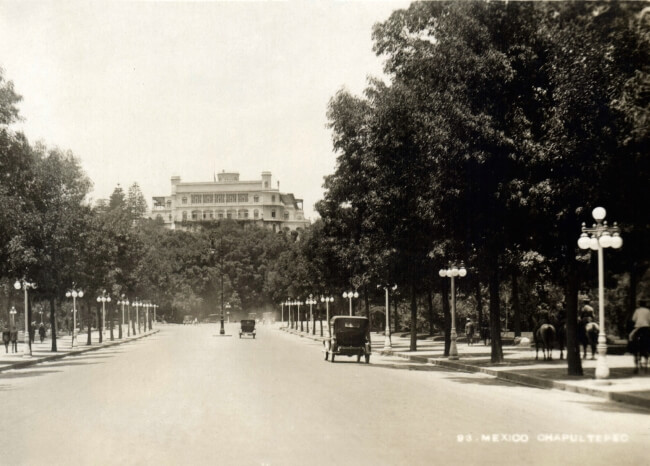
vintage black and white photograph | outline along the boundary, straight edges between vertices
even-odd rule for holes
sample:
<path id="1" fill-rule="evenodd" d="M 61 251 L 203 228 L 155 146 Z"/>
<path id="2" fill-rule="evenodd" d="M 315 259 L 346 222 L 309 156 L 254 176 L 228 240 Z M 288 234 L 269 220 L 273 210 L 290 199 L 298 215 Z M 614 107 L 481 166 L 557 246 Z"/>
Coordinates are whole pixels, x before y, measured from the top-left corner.
<path id="1" fill-rule="evenodd" d="M 0 333 L 0 464 L 13 466 L 210 465 L 242 466 L 417 465 L 637 465 L 649 463 L 650 448 L 650 2 L 581 1 L 233 0 L 0 0 Z"/>

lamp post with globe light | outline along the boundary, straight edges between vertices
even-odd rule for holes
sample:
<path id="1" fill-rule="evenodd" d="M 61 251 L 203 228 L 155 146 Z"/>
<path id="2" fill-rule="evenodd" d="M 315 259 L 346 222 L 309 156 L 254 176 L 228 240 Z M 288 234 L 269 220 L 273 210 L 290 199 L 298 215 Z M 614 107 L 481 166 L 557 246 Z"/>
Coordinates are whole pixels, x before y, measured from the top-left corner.
<path id="1" fill-rule="evenodd" d="M 591 228 L 587 228 L 585 223 L 582 224 L 582 232 L 578 241 L 578 246 L 582 249 L 590 249 L 598 252 L 599 318 L 599 331 L 597 348 L 598 354 L 596 365 L 595 375 L 597 379 L 605 379 L 609 377 L 609 369 L 606 362 L 607 344 L 605 325 L 604 302 L 604 258 L 603 249 L 611 247 L 618 250 L 622 245 L 623 241 L 619 234 L 620 230 L 615 221 L 610 227 L 604 219 L 606 215 L 606 210 L 601 207 L 597 207 L 592 211 L 592 215 L 596 222 Z"/>
<path id="2" fill-rule="evenodd" d="M 29 282 L 25 279 L 17 280 L 14 284 L 14 288 L 17 290 L 24 289 L 24 307 L 25 319 L 24 340 L 23 357 L 27 358 L 32 356 L 29 332 L 28 300 L 28 289 L 36 289 L 36 283 Z"/>
<path id="3" fill-rule="evenodd" d="M 383 352 L 385 354 L 390 354 L 392 351 L 392 346 L 390 325 L 389 300 L 389 290 L 397 291 L 397 286 L 396 284 L 391 287 L 390 285 L 379 285 L 378 288 L 383 288 L 385 291 L 385 316 L 386 320 L 385 327 L 385 338 Z"/>
<path id="4" fill-rule="evenodd" d="M 457 345 L 456 318 L 455 277 L 466 277 L 467 272 L 462 261 L 459 266 L 450 262 L 448 269 L 441 269 L 438 274 L 442 277 L 449 277 L 451 280 L 451 300 L 452 304 L 451 309 L 451 315 L 452 319 L 451 328 L 451 340 L 449 356 L 449 360 L 455 360 L 459 358 L 458 354 Z"/>
<path id="5" fill-rule="evenodd" d="M 84 294 L 82 290 L 75 290 L 73 289 L 66 292 L 66 297 L 72 297 L 73 301 L 73 318 L 72 341 L 71 346 L 73 349 L 75 345 L 76 333 L 76 298 L 82 298 Z"/>
<path id="6" fill-rule="evenodd" d="M 12 306 L 9 313 L 10 315 L 11 327 L 14 327 L 15 325 L 15 316 L 17 313 L 16 307 Z"/>
<path id="7" fill-rule="evenodd" d="M 288 298 L 285 302 L 284 304 L 288 307 L 287 326 L 287 328 L 293 328 L 293 321 L 291 311 L 291 300 Z"/>
<path id="8" fill-rule="evenodd" d="M 329 326 L 329 322 L 330 318 L 329 313 L 329 303 L 333 302 L 334 298 L 330 296 L 321 296 L 320 300 L 326 304 L 326 324 L 328 331 L 328 335 L 326 336 L 330 337 L 331 336 Z"/>
<path id="9" fill-rule="evenodd" d="M 124 294 L 123 294 L 117 304 L 121 305 L 122 315 L 122 320 L 120 325 L 119 326 L 119 334 L 118 339 L 122 339 L 123 336 L 122 331 L 122 326 L 123 326 L 125 322 L 124 313 L 124 307 L 125 305 L 129 306 L 129 301 Z M 129 336 L 129 332 L 130 330 L 128 324 L 127 326 L 127 336 Z"/>
<path id="10" fill-rule="evenodd" d="M 307 323 L 307 333 L 309 333 L 309 322 L 311 319 L 312 323 L 312 334 L 315 334 L 315 322 L 313 316 L 313 310 L 312 306 L 318 302 L 314 299 L 312 294 L 310 294 L 308 299 L 304 302 L 310 306 L 310 312 L 309 319 Z"/>
<path id="11" fill-rule="evenodd" d="M 358 292 L 357 291 L 351 292 L 353 291 L 347 291 L 349 292 L 344 292 L 342 296 L 343 296 L 344 299 L 349 299 L 349 315 L 351 316 L 353 315 L 352 310 L 352 298 L 358 298 L 359 296 Z"/>
<path id="12" fill-rule="evenodd" d="M 111 303 L 111 297 L 106 294 L 106 290 L 103 290 L 101 296 L 97 297 L 97 303 L 101 302 L 102 304 L 102 316 L 101 329 L 99 333 L 100 343 L 103 341 L 103 337 L 105 330 L 105 303 L 107 302 Z"/>

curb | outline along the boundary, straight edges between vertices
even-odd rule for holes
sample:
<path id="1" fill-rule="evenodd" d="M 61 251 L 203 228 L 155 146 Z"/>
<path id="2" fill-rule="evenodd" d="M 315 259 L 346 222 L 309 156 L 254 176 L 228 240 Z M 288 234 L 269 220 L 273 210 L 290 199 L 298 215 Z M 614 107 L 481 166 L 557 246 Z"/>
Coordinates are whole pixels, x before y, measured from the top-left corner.
<path id="1" fill-rule="evenodd" d="M 103 342 L 100 346 L 92 346 L 77 350 L 72 350 L 65 353 L 59 353 L 48 356 L 40 357 L 33 357 L 33 359 L 7 364 L 7 365 L 0 367 L 0 373 L 11 370 L 27 368 L 44 362 L 48 362 L 62 359 L 71 356 L 75 356 L 86 353 L 123 344 L 153 335 L 161 331 L 159 330 L 153 330 L 149 333 L 145 334 L 125 340 Z"/>
<path id="2" fill-rule="evenodd" d="M 497 371 L 487 368 L 445 360 L 405 354 L 393 353 L 394 356 L 413 361 L 437 366 L 458 371 L 481 373 L 492 376 L 498 379 L 522 385 L 543 389 L 554 389 L 593 396 L 612 401 L 624 403 L 650 410 L 650 399 L 622 392 L 613 392 L 590 387 L 575 386 L 564 382 L 552 380 L 504 371 Z"/>
<path id="3" fill-rule="evenodd" d="M 622 392 L 617 392 L 602 390 L 595 388 L 571 385 L 564 382 L 552 380 L 504 371 L 498 371 L 487 368 L 452 361 L 407 354 L 391 351 L 380 350 L 380 355 L 395 356 L 412 361 L 458 371 L 481 373 L 509 382 L 541 389 L 555 389 L 597 397 L 616 402 L 623 403 L 650 410 L 650 399 Z M 305 337 L 316 341 L 322 341 L 323 337 L 308 335 L 285 328 L 280 328 L 285 332 L 305 338 Z"/>

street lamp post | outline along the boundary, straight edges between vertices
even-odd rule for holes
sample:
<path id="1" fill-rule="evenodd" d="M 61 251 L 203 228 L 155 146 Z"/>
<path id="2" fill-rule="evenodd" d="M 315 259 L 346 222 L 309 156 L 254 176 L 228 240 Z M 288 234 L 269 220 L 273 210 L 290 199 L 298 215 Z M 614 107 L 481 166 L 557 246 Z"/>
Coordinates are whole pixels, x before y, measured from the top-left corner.
<path id="1" fill-rule="evenodd" d="M 606 362 L 607 344 L 605 325 L 604 302 L 604 258 L 603 249 L 610 247 L 617 249 L 622 246 L 623 241 L 619 234 L 619 228 L 615 221 L 611 228 L 604 219 L 606 215 L 606 210 L 601 207 L 596 207 L 592 212 L 593 217 L 597 223 L 593 224 L 592 228 L 587 228 L 585 223 L 582 224 L 582 232 L 577 245 L 582 249 L 590 249 L 598 251 L 599 316 L 599 331 L 597 348 L 598 352 L 595 374 L 597 379 L 605 379 L 609 377 L 609 369 Z"/>
<path id="2" fill-rule="evenodd" d="M 106 290 L 103 290 L 101 296 L 97 297 L 97 303 L 101 302 L 102 304 L 102 316 L 101 329 L 99 333 L 100 340 L 100 344 L 103 340 L 103 336 L 105 331 L 105 303 L 107 302 L 111 303 L 111 297 L 106 294 Z"/>
<path id="3" fill-rule="evenodd" d="M 125 322 L 124 315 L 124 306 L 129 304 L 128 298 L 127 300 L 124 294 L 123 294 L 117 304 L 121 305 L 122 317 L 121 323 L 119 325 L 118 338 L 121 339 L 123 338 L 122 327 L 123 326 Z M 127 324 L 127 333 L 129 329 Z"/>
<path id="4" fill-rule="evenodd" d="M 24 358 L 31 357 L 31 348 L 29 332 L 28 299 L 28 288 L 36 289 L 36 283 L 29 282 L 25 279 L 21 280 L 17 280 L 14 284 L 14 288 L 17 290 L 24 289 L 24 306 L 25 320 L 24 341 L 23 356 Z"/>
<path id="5" fill-rule="evenodd" d="M 132 304 L 134 305 L 136 309 L 136 313 L 137 329 L 137 333 L 141 333 L 141 329 L 139 317 L 139 308 L 140 306 L 141 308 L 142 304 L 140 301 L 139 302 L 137 296 L 136 299 L 134 303 Z M 134 321 L 133 328 L 133 332 L 136 336 L 136 332 L 135 323 Z"/>
<path id="6" fill-rule="evenodd" d="M 156 311 L 157 307 L 160 307 L 156 304 L 154 304 L 153 307 L 153 324 L 155 327 L 156 323 Z"/>
<path id="7" fill-rule="evenodd" d="M 293 324 L 293 322 L 291 312 L 291 303 L 290 299 L 287 299 L 284 304 L 288 307 L 287 327 L 288 328 L 292 328 Z"/>
<path id="8" fill-rule="evenodd" d="M 149 323 L 149 309 L 151 305 L 148 301 L 144 303 L 145 314 L 144 315 L 144 330 L 146 334 L 147 330 Z"/>
<path id="9" fill-rule="evenodd" d="M 326 324 L 328 331 L 328 335 L 326 336 L 330 337 L 329 320 L 330 320 L 329 311 L 329 303 L 333 302 L 334 298 L 330 296 L 321 296 L 321 302 L 325 302 L 326 306 Z"/>
<path id="10" fill-rule="evenodd" d="M 298 300 L 294 303 L 297 305 L 297 314 L 298 320 L 300 324 L 300 330 L 302 333 L 303 329 L 303 322 L 300 315 L 300 305 L 304 303 Z"/>
<path id="11" fill-rule="evenodd" d="M 14 327 L 15 325 L 15 316 L 17 313 L 16 307 L 12 306 L 10 312 L 11 326 Z"/>
<path id="12" fill-rule="evenodd" d="M 353 291 L 347 291 L 349 292 L 344 292 L 342 296 L 343 296 L 344 299 L 349 299 L 349 315 L 351 316 L 353 315 L 352 310 L 352 298 L 358 298 L 359 296 L 358 292 L 357 291 L 351 292 Z"/>
<path id="13" fill-rule="evenodd" d="M 452 319 L 450 352 L 449 357 L 450 361 L 459 359 L 457 347 L 456 317 L 455 278 L 458 277 L 466 277 L 467 271 L 461 261 L 460 266 L 458 266 L 450 262 L 448 269 L 441 269 L 438 274 L 442 277 L 449 277 L 451 280 L 451 298 L 452 306 L 451 315 Z"/>
<path id="14" fill-rule="evenodd" d="M 66 297 L 70 298 L 71 296 L 73 299 L 73 320 L 72 339 L 71 346 L 73 349 L 75 345 L 76 329 L 76 298 L 82 298 L 84 294 L 82 290 L 73 290 L 66 291 Z"/>
<path id="15" fill-rule="evenodd" d="M 383 288 L 385 291 L 385 317 L 386 321 L 385 326 L 385 339 L 384 344 L 383 353 L 388 354 L 392 353 L 392 346 L 390 325 L 389 300 L 389 288 L 396 292 L 397 288 L 397 285 L 393 285 L 392 287 L 388 285 L 383 286 L 379 285 L 378 288 Z"/>
<path id="16" fill-rule="evenodd" d="M 314 299 L 312 294 L 310 294 L 308 299 L 306 300 L 306 304 L 309 304 L 310 308 L 310 314 L 309 318 L 312 322 L 312 335 L 316 334 L 315 333 L 315 322 L 313 316 L 313 310 L 312 306 L 318 302 Z M 307 333 L 309 333 L 309 322 L 308 320 L 307 327 Z"/>

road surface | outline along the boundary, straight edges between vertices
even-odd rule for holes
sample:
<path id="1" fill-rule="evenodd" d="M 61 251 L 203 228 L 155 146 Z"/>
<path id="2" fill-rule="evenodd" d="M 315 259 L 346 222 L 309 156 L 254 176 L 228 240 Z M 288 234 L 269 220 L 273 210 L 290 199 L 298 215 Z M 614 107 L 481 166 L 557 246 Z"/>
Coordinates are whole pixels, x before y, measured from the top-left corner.
<path id="1" fill-rule="evenodd" d="M 370 365 L 356 363 L 356 358 L 338 357 L 336 363 L 324 362 L 319 343 L 279 331 L 276 327 L 258 326 L 257 339 L 238 339 L 235 323 L 226 327 L 230 337 L 218 337 L 218 325 L 161 326 L 158 334 L 135 342 L 0 375 L 0 464 L 23 465 L 314 465 L 549 464 L 644 464 L 650 439 L 650 413 L 583 395 L 511 385 L 484 375 L 445 371 L 395 358 L 372 356 Z"/>

